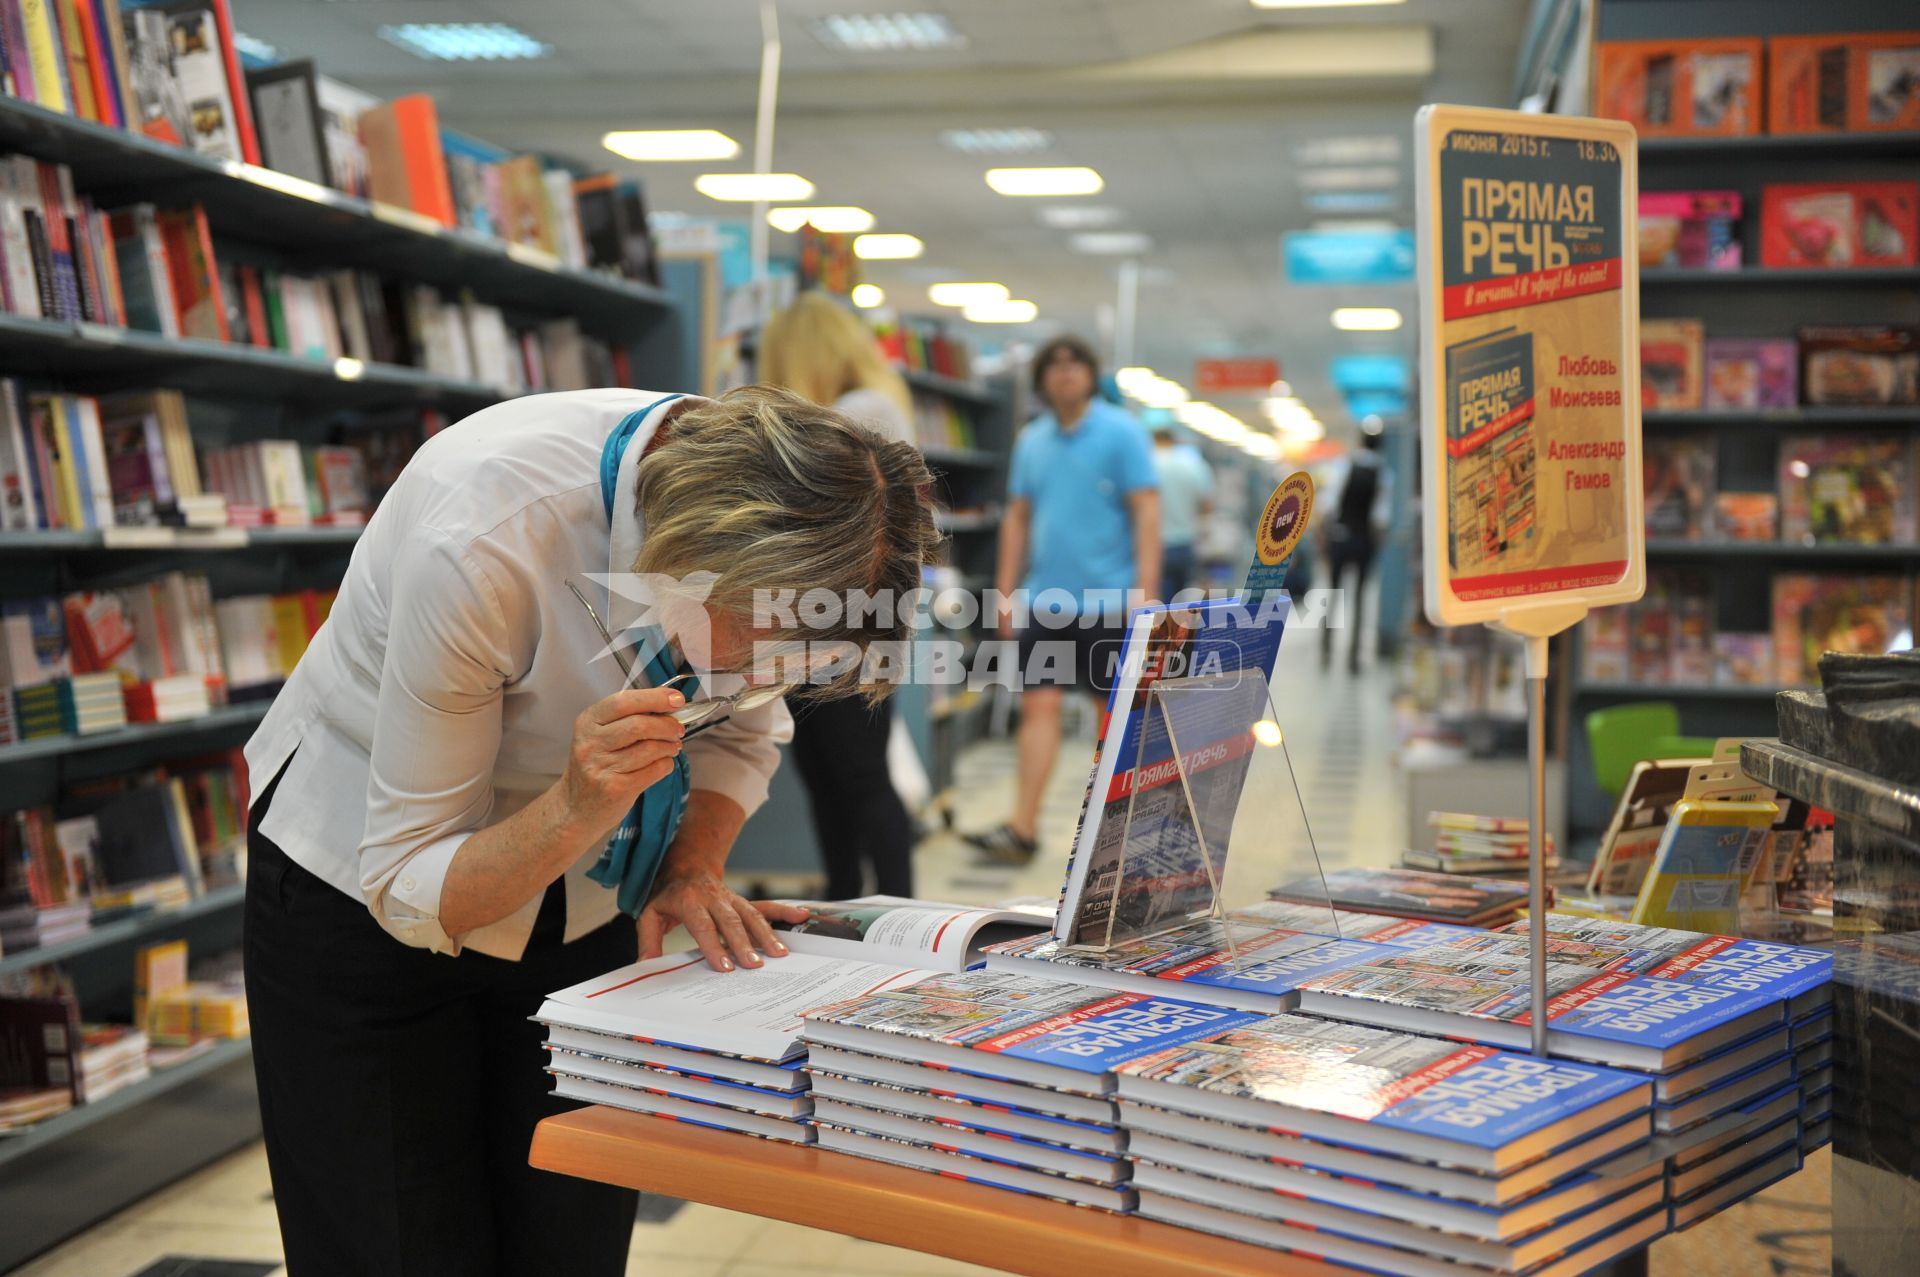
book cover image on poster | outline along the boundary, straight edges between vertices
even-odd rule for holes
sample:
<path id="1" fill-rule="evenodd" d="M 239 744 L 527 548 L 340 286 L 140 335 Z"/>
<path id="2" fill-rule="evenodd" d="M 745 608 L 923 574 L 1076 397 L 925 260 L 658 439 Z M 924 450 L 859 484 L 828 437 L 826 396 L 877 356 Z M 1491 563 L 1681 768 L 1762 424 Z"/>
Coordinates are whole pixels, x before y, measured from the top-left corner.
<path id="1" fill-rule="evenodd" d="M 1618 138 L 1631 132 L 1622 125 L 1551 120 L 1436 106 L 1422 111 L 1421 181 L 1430 198 L 1421 220 L 1428 325 L 1422 336 L 1424 371 L 1438 390 L 1429 412 L 1429 615 L 1446 625 L 1487 619 L 1531 601 L 1580 593 L 1591 606 L 1637 594 L 1638 567 L 1630 552 L 1641 519 L 1637 432 L 1627 430 L 1638 371 L 1627 307 L 1636 216 Z"/>
<path id="2" fill-rule="evenodd" d="M 1457 573 L 1499 571 L 1509 560 L 1509 551 L 1524 551 L 1535 534 L 1535 443 L 1532 428 L 1535 404 L 1532 334 L 1504 328 L 1448 347 L 1446 376 L 1449 488 L 1453 498 L 1451 559 Z"/>

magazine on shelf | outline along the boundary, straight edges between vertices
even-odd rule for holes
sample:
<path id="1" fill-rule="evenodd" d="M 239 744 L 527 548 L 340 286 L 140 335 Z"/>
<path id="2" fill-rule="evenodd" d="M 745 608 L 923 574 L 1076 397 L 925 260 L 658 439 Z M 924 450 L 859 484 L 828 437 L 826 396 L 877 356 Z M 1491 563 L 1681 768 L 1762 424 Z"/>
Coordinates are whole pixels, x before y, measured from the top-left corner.
<path id="1" fill-rule="evenodd" d="M 1640 1111 L 1601 1131 L 1584 1134 L 1563 1149 L 1492 1175 L 1434 1159 L 1375 1152 L 1329 1138 L 1308 1138 L 1284 1126 L 1266 1128 L 1174 1111 L 1122 1099 L 1119 1106 L 1130 1143 L 1148 1134 L 1181 1144 L 1183 1166 L 1228 1178 L 1244 1178 L 1242 1164 L 1295 1166 L 1317 1173 L 1406 1188 L 1438 1197 L 1495 1206 L 1518 1202 L 1611 1159 L 1645 1159 L 1650 1143 L 1647 1116 Z"/>
<path id="2" fill-rule="evenodd" d="M 1328 1260 L 1392 1277 L 1578 1277 L 1615 1258 L 1644 1247 L 1667 1230 L 1667 1211 L 1658 1207 L 1600 1234 L 1580 1236 L 1577 1227 L 1566 1230 L 1577 1238 L 1561 1242 L 1561 1255 L 1532 1267 L 1466 1265 L 1401 1248 L 1307 1226 L 1285 1224 L 1154 1190 L 1142 1189 L 1136 1213 L 1146 1218 L 1294 1254 L 1313 1260 Z"/>
<path id="3" fill-rule="evenodd" d="M 957 973 L 980 961 L 986 946 L 1045 930 L 1051 924 L 1051 914 L 1040 915 L 1028 910 L 981 908 L 877 895 L 838 902 L 791 901 L 809 910 L 809 918 L 799 924 L 773 923 L 792 949 L 819 957 L 902 963 L 924 969 Z"/>
<path id="4" fill-rule="evenodd" d="M 1298 1015 L 1278 1015 L 1117 1066 L 1117 1094 L 1123 1099 L 1259 1128 L 1275 1128 L 1379 1152 L 1439 1161 L 1493 1174 L 1544 1157 L 1586 1133 L 1598 1131 L 1648 1109 L 1652 1093 L 1647 1078 L 1594 1066 L 1541 1059 L 1477 1046 Z"/>
<path id="5" fill-rule="evenodd" d="M 1099 1153 L 1114 1154 L 1124 1151 L 1126 1141 L 1123 1132 L 1108 1124 L 1067 1119 L 1022 1106 L 967 1098 L 861 1076 L 842 1074 L 809 1065 L 808 1073 L 814 1100 L 831 1099 L 977 1132 L 1013 1137 Z"/>
<path id="6" fill-rule="evenodd" d="M 1111 1130 L 1115 1117 L 1113 1100 L 996 1079 L 931 1062 L 911 1062 L 865 1051 L 844 1049 L 810 1040 L 805 1065 L 811 1073 L 829 1072 L 845 1077 L 966 1104 L 1035 1113 Z"/>
<path id="7" fill-rule="evenodd" d="M 1113 1069 L 1125 1061 L 1252 1022 L 1258 1015 L 1176 999 L 1095 989 L 1054 980 L 984 971 L 933 978 L 809 1010 L 805 1016 L 805 1040 L 917 1062 L 931 1062 L 990 1077 L 1100 1096 L 1112 1091 Z"/>
<path id="8" fill-rule="evenodd" d="M 821 1097 L 815 1099 L 813 1115 L 815 1122 L 865 1134 L 904 1141 L 1098 1185 L 1115 1186 L 1130 1177 L 1130 1166 L 1125 1158 L 1116 1154 L 1088 1152 L 1012 1134 L 992 1133 L 874 1108 L 857 1103 Z"/>
<path id="9" fill-rule="evenodd" d="M 1272 888 L 1268 894 L 1275 900 L 1311 905 L 1328 901 L 1335 909 L 1465 925 L 1484 925 L 1524 906 L 1528 896 L 1527 883 L 1508 880 L 1469 879 L 1414 870 L 1357 868 L 1338 870 Z"/>
<path id="10" fill-rule="evenodd" d="M 834 1126 L 817 1126 L 819 1147 L 874 1160 L 896 1164 L 974 1183 L 1083 1206 L 1095 1207 L 1121 1213 L 1132 1210 L 1135 1195 L 1127 1188 L 1098 1185 L 906 1141 L 867 1134 Z"/>
<path id="11" fill-rule="evenodd" d="M 1313 1175 L 1283 1167 L 1269 1167 L 1273 1188 L 1210 1175 L 1165 1160 L 1182 1155 L 1179 1145 L 1147 1135 L 1133 1151 L 1135 1188 L 1170 1194 L 1276 1222 L 1315 1227 L 1356 1239 L 1397 1245 L 1422 1254 L 1463 1263 L 1525 1268 L 1564 1250 L 1568 1232 L 1582 1237 L 1643 1213 L 1665 1195 L 1664 1168 L 1656 1162 L 1630 1175 L 1609 1179 L 1588 1175 L 1523 1203 L 1499 1209 L 1442 1201 L 1413 1192 Z"/>
<path id="12" fill-rule="evenodd" d="M 1227 842 L 1255 750 L 1254 724 L 1269 714 L 1269 686 L 1291 600 L 1281 592 L 1254 604 L 1235 599 L 1205 601 L 1189 607 L 1150 606 L 1131 615 L 1066 875 L 1054 935 L 1067 943 L 1103 945 L 1197 919 L 1214 910 L 1216 888 L 1225 870 Z M 1156 698 L 1153 690 L 1163 682 L 1180 689 Z M 1170 719 L 1180 750 L 1177 758 L 1167 729 Z"/>
<path id="13" fill-rule="evenodd" d="M 1587 890 L 1593 896 L 1626 897 L 1630 908 L 1661 838 L 1670 809 L 1683 796 L 1691 770 L 1706 759 L 1648 759 L 1635 763 L 1588 875 Z"/>

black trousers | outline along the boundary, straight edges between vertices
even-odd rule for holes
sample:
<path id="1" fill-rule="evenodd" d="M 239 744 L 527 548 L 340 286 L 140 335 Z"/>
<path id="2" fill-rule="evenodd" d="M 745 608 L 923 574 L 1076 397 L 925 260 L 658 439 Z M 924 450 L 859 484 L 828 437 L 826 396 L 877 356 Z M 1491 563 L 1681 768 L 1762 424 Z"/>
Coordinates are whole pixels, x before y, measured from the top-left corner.
<path id="1" fill-rule="evenodd" d="M 579 1105 L 551 1098 L 541 1026 L 530 1022 L 544 994 L 631 962 L 638 950 L 632 921 L 620 918 L 571 944 L 563 944 L 564 904 L 559 885 L 547 892 L 524 960 L 510 962 L 470 952 L 454 957 L 405 946 L 378 926 L 363 904 L 304 870 L 258 831 L 277 779 L 254 810 L 244 929 L 245 974 L 267 1155 L 290 1277 L 567 1274 L 616 1276 L 624 1272 L 638 1197 L 631 1191 L 531 1169 L 526 1158 L 537 1121 Z"/>
<path id="2" fill-rule="evenodd" d="M 885 758 L 892 720 L 891 702 L 872 707 L 859 697 L 817 702 L 794 701 L 795 737 L 791 753 L 808 793 L 812 821 L 826 870 L 825 899 L 841 900 L 873 892 L 912 897 L 912 822 L 892 783 Z M 864 885 L 871 869 L 873 887 Z"/>
<path id="3" fill-rule="evenodd" d="M 1349 665 L 1357 671 L 1364 644 L 1364 590 L 1378 547 L 1372 536 L 1338 535 L 1329 539 L 1329 588 L 1339 589 L 1350 571 L 1353 581 L 1346 598 L 1345 621 L 1350 632 L 1349 647 Z M 1334 641 L 1333 627 L 1323 624 L 1322 637 L 1323 660 L 1331 657 Z"/>

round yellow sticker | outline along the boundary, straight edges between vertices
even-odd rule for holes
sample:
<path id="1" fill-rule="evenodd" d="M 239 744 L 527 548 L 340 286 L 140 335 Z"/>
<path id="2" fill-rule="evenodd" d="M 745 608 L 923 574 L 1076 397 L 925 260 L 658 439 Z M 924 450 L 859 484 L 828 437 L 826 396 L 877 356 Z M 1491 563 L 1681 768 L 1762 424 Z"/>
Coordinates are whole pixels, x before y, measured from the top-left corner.
<path id="1" fill-rule="evenodd" d="M 1307 472 L 1295 472 L 1287 477 L 1276 487 L 1264 509 L 1256 535 L 1256 553 L 1260 563 L 1272 566 L 1282 563 L 1294 550 L 1309 524 L 1314 502 L 1314 484 Z"/>

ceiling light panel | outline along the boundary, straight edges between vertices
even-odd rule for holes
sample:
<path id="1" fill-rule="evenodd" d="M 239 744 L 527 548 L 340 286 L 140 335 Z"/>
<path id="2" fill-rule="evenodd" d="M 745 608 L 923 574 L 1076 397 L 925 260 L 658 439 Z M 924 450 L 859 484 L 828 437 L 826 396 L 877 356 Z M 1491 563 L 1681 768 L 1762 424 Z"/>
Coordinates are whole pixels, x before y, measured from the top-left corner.
<path id="1" fill-rule="evenodd" d="M 928 290 L 929 300 L 937 305 L 965 307 L 971 305 L 1007 301 L 1011 291 L 1003 284 L 995 282 L 974 282 L 948 281 L 934 284 Z"/>
<path id="2" fill-rule="evenodd" d="M 1335 191 L 1322 190 L 1308 192 L 1305 197 L 1307 208 L 1318 213 L 1371 213 L 1391 211 L 1400 207 L 1400 200 L 1396 191 L 1363 191 L 1345 190 Z"/>
<path id="3" fill-rule="evenodd" d="M 1332 323 L 1335 328 L 1344 331 L 1391 331 L 1399 329 L 1403 322 L 1403 316 L 1397 309 L 1384 307 L 1343 307 L 1332 312 Z"/>
<path id="4" fill-rule="evenodd" d="M 878 286 L 868 283 L 857 284 L 851 291 L 850 299 L 857 308 L 870 309 L 881 306 L 885 301 L 885 292 Z"/>
<path id="5" fill-rule="evenodd" d="M 855 234 L 870 230 L 876 221 L 874 215 L 866 209 L 853 206 L 803 206 L 770 209 L 768 213 L 768 223 L 782 231 L 792 233 L 809 224 L 822 233 Z"/>
<path id="6" fill-rule="evenodd" d="M 1151 251 L 1153 241 L 1146 233 L 1131 231 L 1092 231 L 1072 234 L 1069 242 L 1075 252 L 1092 255 L 1141 255 Z"/>
<path id="7" fill-rule="evenodd" d="M 917 258 L 924 252 L 924 242 L 914 235 L 897 233 L 862 234 L 854 240 L 853 250 L 856 257 L 865 260 L 901 260 Z"/>
<path id="8" fill-rule="evenodd" d="M 381 38 L 423 59 L 456 62 L 530 60 L 544 58 L 552 52 L 551 47 L 512 26 L 502 23 L 407 23 L 381 26 L 377 31 Z"/>
<path id="9" fill-rule="evenodd" d="M 813 196 L 815 189 L 811 182 L 797 174 L 785 173 L 714 173 L 699 175 L 694 184 L 697 192 L 717 200 L 747 202 L 803 201 Z"/>
<path id="10" fill-rule="evenodd" d="M 627 159 L 644 162 L 691 161 L 708 161 L 732 159 L 740 153 L 740 144 L 728 135 L 713 129 L 686 130 L 630 130 L 609 132 L 601 139 L 604 148 Z"/>
<path id="11" fill-rule="evenodd" d="M 967 41 L 944 15 L 933 12 L 829 15 L 816 20 L 811 26 L 815 37 L 825 46 L 860 52 L 953 49 L 965 47 Z"/>
<path id="12" fill-rule="evenodd" d="M 1402 4 L 1405 0 L 1251 0 L 1253 8 L 1271 10 L 1362 7 L 1394 5 Z"/>
<path id="13" fill-rule="evenodd" d="M 1302 164 L 1365 164 L 1398 162 L 1403 155 L 1400 138 L 1387 134 L 1314 138 L 1304 141 L 1295 148 L 1295 159 Z"/>
<path id="14" fill-rule="evenodd" d="M 988 170 L 984 177 L 988 186 L 999 194 L 1017 197 L 1069 196 L 1095 194 L 1105 188 L 1101 174 L 1089 167 L 1002 167 Z"/>
<path id="15" fill-rule="evenodd" d="M 1301 185 L 1307 190 L 1372 190 L 1396 187 L 1401 177 L 1401 169 L 1390 165 L 1344 166 L 1301 170 L 1297 176 Z"/>
<path id="16" fill-rule="evenodd" d="M 1008 299 L 999 301 L 982 301 L 965 306 L 962 310 L 963 319 L 976 323 L 999 323 L 1014 324 L 1031 322 L 1038 317 L 1037 303 L 1022 299 Z"/>
<path id="17" fill-rule="evenodd" d="M 961 128 L 942 130 L 940 140 L 948 149 L 964 154 L 1031 154 L 1051 149 L 1054 140 L 1053 135 L 1045 130 L 1021 127 L 1008 128 Z"/>
<path id="18" fill-rule="evenodd" d="M 1122 211 L 1114 207 L 1091 205 L 1083 206 L 1072 205 L 1044 206 L 1038 211 L 1042 223 L 1055 229 L 1070 230 L 1082 230 L 1113 226 L 1122 220 Z"/>

